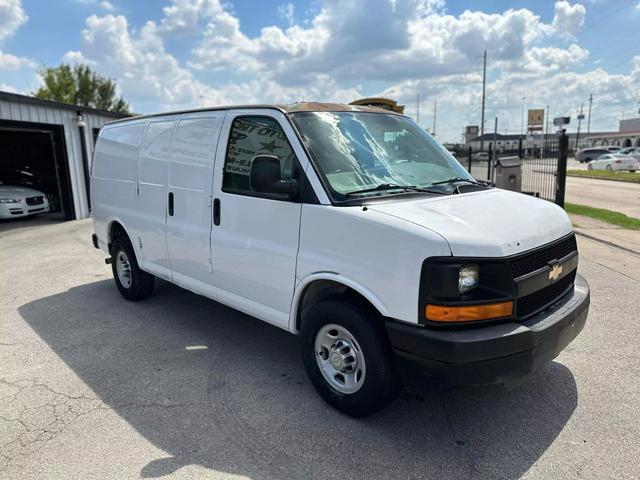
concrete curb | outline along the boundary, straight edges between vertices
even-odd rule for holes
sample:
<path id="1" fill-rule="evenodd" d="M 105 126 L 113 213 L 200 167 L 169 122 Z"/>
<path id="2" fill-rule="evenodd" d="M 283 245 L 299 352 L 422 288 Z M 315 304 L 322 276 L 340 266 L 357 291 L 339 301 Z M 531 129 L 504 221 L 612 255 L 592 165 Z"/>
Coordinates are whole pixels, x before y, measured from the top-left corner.
<path id="1" fill-rule="evenodd" d="M 639 184 L 640 186 L 640 182 L 628 180 L 612 178 L 603 177 L 589 176 L 567 174 L 567 177 L 576 178 L 589 179 L 604 180 L 618 182 L 634 184 Z M 640 179 L 640 175 L 638 175 L 639 177 Z"/>
<path id="2" fill-rule="evenodd" d="M 635 250 L 619 245 L 615 243 L 598 237 L 590 234 L 585 233 L 577 229 L 574 229 L 577 234 L 586 238 L 605 244 L 611 247 L 616 248 L 635 255 L 640 256 L 640 251 Z"/>

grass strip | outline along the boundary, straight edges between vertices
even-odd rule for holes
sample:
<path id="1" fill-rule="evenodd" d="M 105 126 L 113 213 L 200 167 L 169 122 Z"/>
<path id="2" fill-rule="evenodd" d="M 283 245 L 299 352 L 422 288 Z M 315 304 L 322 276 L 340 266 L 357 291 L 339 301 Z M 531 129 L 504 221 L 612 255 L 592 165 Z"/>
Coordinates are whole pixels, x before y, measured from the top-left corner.
<path id="1" fill-rule="evenodd" d="M 577 177 L 596 178 L 594 179 L 612 180 L 623 181 L 635 183 L 640 183 L 640 173 L 634 173 L 626 171 L 587 170 L 567 170 L 567 176 Z"/>
<path id="2" fill-rule="evenodd" d="M 640 219 L 628 216 L 622 213 L 605 209 L 569 203 L 565 203 L 565 210 L 570 214 L 580 215 L 588 217 L 621 227 L 625 229 L 636 230 L 640 230 Z"/>

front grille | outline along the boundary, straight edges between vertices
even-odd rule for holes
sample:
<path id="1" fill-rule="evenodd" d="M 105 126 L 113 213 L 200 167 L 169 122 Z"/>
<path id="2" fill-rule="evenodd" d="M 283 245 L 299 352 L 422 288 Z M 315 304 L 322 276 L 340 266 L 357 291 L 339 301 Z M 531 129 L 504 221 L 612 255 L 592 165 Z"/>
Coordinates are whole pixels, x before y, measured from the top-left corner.
<path id="1" fill-rule="evenodd" d="M 26 198 L 26 204 L 30 206 L 43 204 L 44 202 L 44 197 L 42 196 L 36 196 L 34 197 L 30 197 Z"/>
<path id="2" fill-rule="evenodd" d="M 509 263 L 511 270 L 514 279 L 548 266 L 549 262 L 553 260 L 558 260 L 577 250 L 575 235 L 573 235 L 557 243 L 548 246 L 527 254 L 511 259 Z"/>
<path id="3" fill-rule="evenodd" d="M 573 271 L 555 283 L 535 292 L 521 298 L 517 299 L 516 310 L 516 314 L 518 318 L 522 319 L 532 315 L 554 301 L 572 288 L 575 280 L 576 270 Z"/>

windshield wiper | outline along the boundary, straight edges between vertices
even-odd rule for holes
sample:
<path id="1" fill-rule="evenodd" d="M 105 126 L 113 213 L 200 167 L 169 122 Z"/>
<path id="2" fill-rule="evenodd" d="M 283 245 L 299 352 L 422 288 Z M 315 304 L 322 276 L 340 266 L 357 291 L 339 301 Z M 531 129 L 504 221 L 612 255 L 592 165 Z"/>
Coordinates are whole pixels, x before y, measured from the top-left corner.
<path id="1" fill-rule="evenodd" d="M 375 187 L 347 192 L 343 195 L 347 196 L 351 196 L 357 194 L 379 191 L 397 189 L 402 189 L 412 191 L 428 193 L 439 194 L 447 194 L 444 192 L 420 188 L 414 185 L 403 185 L 388 183 L 384 183 L 378 185 Z"/>
<path id="2" fill-rule="evenodd" d="M 452 177 L 452 178 L 445 180 L 432 183 L 431 185 L 437 185 L 453 183 L 460 182 L 465 182 L 470 183 L 475 185 L 484 186 L 488 186 L 484 184 L 476 181 L 461 177 Z"/>

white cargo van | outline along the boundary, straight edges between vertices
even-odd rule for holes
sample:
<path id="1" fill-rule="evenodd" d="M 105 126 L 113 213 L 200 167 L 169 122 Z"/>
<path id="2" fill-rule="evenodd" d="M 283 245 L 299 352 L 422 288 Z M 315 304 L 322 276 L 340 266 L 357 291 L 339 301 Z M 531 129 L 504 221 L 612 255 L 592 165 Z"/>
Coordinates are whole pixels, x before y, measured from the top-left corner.
<path id="1" fill-rule="evenodd" d="M 572 224 L 563 210 L 547 201 L 486 186 L 475 181 L 445 149 L 407 117 L 383 110 L 337 104 L 300 103 L 287 106 L 232 107 L 136 117 L 107 124 L 100 131 L 91 173 L 91 192 L 95 230 L 93 244 L 107 253 L 118 289 L 127 300 L 140 300 L 151 294 L 157 276 L 301 336 L 302 360 L 314 387 L 329 404 L 351 416 L 364 416 L 380 410 L 394 399 L 399 383 L 393 353 L 419 361 L 436 378 L 456 385 L 516 382 L 552 359 L 578 335 L 585 323 L 589 304 L 589 286 L 577 272 L 578 254 Z"/>

